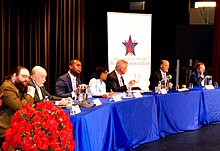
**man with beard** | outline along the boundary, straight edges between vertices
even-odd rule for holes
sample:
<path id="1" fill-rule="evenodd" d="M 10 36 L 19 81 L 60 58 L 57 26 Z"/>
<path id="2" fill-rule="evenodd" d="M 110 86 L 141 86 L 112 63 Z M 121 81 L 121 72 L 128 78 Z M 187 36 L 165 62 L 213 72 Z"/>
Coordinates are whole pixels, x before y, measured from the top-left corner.
<path id="1" fill-rule="evenodd" d="M 6 79 L 0 88 L 0 93 L 3 93 L 2 103 L 2 107 L 0 109 L 0 145 L 1 147 L 4 140 L 4 131 L 9 128 L 10 124 L 10 121 L 16 111 L 18 110 L 28 103 L 34 103 L 34 99 L 33 99 L 35 91 L 35 88 L 31 86 L 28 86 L 28 82 L 30 78 L 30 74 L 28 70 L 24 67 L 22 66 L 17 66 L 6 78 Z"/>
<path id="2" fill-rule="evenodd" d="M 69 69 L 68 73 L 65 74 L 59 77 L 56 82 L 56 92 L 57 96 L 64 98 L 70 97 L 73 98 L 76 96 L 74 95 L 78 93 L 78 89 L 77 89 L 79 84 L 81 84 L 81 82 L 79 78 L 78 77 L 80 74 L 82 70 L 82 65 L 80 61 L 81 60 L 76 59 L 72 59 L 74 60 L 71 60 L 69 65 Z"/>

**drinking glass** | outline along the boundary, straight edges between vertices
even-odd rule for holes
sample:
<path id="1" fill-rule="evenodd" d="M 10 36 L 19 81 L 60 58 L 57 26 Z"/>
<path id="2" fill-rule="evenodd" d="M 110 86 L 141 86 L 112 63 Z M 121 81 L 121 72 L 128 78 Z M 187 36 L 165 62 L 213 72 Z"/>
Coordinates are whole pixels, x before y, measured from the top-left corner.
<path id="1" fill-rule="evenodd" d="M 134 76 L 135 83 L 138 83 L 140 78 L 140 75 L 136 74 Z"/>
<path id="2" fill-rule="evenodd" d="M 189 83 L 189 88 L 192 89 L 193 87 L 193 83 Z"/>
<path id="3" fill-rule="evenodd" d="M 218 82 L 214 82 L 214 87 L 218 87 Z"/>

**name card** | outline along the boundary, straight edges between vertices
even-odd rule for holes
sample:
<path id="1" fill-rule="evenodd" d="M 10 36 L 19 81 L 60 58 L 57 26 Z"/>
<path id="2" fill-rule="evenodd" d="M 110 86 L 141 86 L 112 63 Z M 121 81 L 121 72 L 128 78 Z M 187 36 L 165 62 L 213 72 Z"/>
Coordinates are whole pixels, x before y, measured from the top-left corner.
<path id="1" fill-rule="evenodd" d="M 160 89 L 160 93 L 163 94 L 167 94 L 167 90 L 164 88 L 165 89 Z"/>
<path id="2" fill-rule="evenodd" d="M 113 96 L 112 98 L 114 102 L 122 101 L 121 95 L 115 95 L 117 96 Z"/>
<path id="3" fill-rule="evenodd" d="M 79 105 L 76 105 L 72 106 L 72 107 L 70 111 L 70 115 L 75 115 L 81 112 L 80 107 L 79 109 Z"/>
<path id="4" fill-rule="evenodd" d="M 138 98 L 143 97 L 141 93 L 140 92 L 136 92 L 132 94 L 135 96 L 133 97 Z"/>
<path id="5" fill-rule="evenodd" d="M 205 89 L 210 90 L 211 89 L 215 89 L 213 85 L 205 85 L 205 87 L 204 85 Z"/>
<path id="6" fill-rule="evenodd" d="M 100 100 L 97 98 L 98 99 L 94 99 L 93 102 L 96 106 L 98 106 L 102 104 Z"/>

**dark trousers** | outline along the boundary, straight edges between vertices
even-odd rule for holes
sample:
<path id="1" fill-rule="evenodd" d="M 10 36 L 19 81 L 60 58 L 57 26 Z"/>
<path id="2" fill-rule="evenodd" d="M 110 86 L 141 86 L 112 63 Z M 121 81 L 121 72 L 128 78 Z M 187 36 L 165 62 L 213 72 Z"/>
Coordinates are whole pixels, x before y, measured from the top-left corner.
<path id="1" fill-rule="evenodd" d="M 2 145 L 5 140 L 5 137 L 0 137 L 0 151 L 3 151 Z"/>

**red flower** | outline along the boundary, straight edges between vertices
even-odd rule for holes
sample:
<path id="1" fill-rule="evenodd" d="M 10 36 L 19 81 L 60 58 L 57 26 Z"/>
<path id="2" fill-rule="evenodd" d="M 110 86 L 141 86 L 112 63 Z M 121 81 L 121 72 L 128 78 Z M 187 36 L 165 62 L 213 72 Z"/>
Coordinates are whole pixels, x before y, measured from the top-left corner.
<path id="1" fill-rule="evenodd" d="M 45 102 L 41 102 L 36 104 L 36 106 L 29 104 L 26 105 L 15 113 L 11 121 L 10 128 L 6 130 L 4 134 L 6 140 L 2 146 L 5 151 L 21 150 L 30 151 L 46 150 L 57 151 L 62 151 L 64 150 L 69 151 L 73 151 L 76 145 L 73 139 L 73 133 L 72 135 L 73 129 L 71 121 L 70 123 L 69 115 L 63 111 L 60 107 L 56 107 L 52 102 L 47 101 Z"/>

